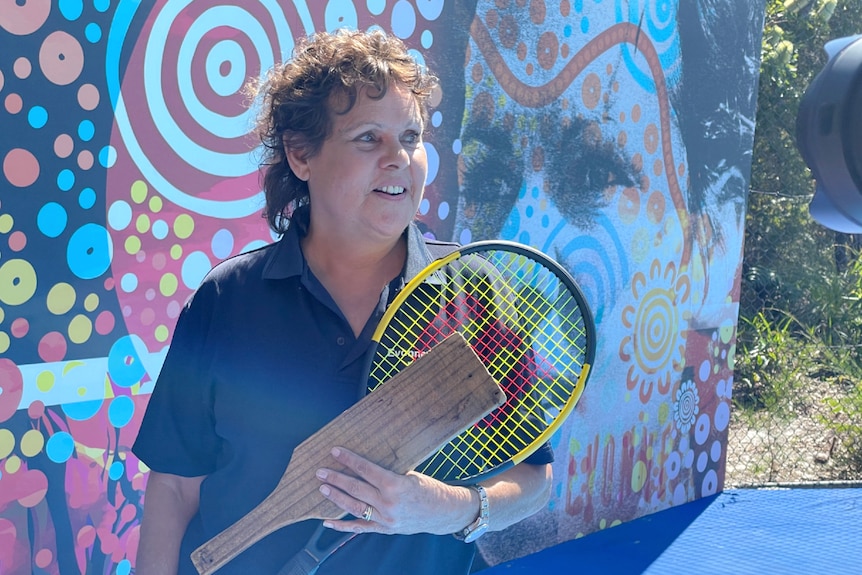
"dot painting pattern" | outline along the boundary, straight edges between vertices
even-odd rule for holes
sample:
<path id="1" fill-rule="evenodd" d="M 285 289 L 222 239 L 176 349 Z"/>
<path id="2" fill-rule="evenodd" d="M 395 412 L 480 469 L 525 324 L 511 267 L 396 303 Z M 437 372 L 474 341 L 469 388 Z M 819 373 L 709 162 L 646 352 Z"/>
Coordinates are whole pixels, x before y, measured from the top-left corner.
<path id="1" fill-rule="evenodd" d="M 550 440 L 556 454 L 554 494 L 548 506 L 559 529 L 549 545 L 717 492 L 722 487 L 735 343 L 746 163 L 754 135 L 744 126 L 753 125 L 751 66 L 760 50 L 749 42 L 760 32 L 722 23 L 751 21 L 732 0 L 715 2 L 713 13 L 692 12 L 687 3 L 656 0 L 428 0 L 220 1 L 32 0 L 2 2 L 0 13 L 0 121 L 5 137 L 0 145 L 0 573 L 83 573 L 93 569 L 125 575 L 134 571 L 147 469 L 130 450 L 184 303 L 213 264 L 277 240 L 264 225 L 256 148 L 242 86 L 291 52 L 297 37 L 318 30 L 382 28 L 403 39 L 417 60 L 441 78 L 441 89 L 432 96 L 426 144 L 429 170 L 417 220 L 428 236 L 459 242 L 500 237 L 533 245 L 565 264 L 585 291 L 602 333 L 597 366 L 576 416 Z M 493 565 L 528 552 L 492 538 L 480 542 L 484 559 Z M 684 82 L 683 71 L 708 70 L 715 79 L 708 89 Z M 732 126 L 733 143 L 704 135 L 705 124 Z M 49 486 L 66 499 L 48 498 Z"/>

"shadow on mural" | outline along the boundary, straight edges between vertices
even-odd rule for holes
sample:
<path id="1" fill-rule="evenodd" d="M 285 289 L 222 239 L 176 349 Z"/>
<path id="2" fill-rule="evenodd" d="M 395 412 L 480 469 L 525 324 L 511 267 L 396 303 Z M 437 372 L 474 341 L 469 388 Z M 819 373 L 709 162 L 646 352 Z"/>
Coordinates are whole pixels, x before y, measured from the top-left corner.
<path id="1" fill-rule="evenodd" d="M 555 257 L 578 278 L 596 315 L 600 339 L 594 375 L 573 417 L 555 437 L 555 491 L 548 508 L 514 528 L 481 539 L 481 556 L 490 565 L 722 490 L 732 382 L 744 213 L 753 133 L 763 2 L 627 0 L 368 0 L 224 2 L 213 0 L 4 2 L 0 14 L 0 382 L 0 573 L 130 573 L 134 567 L 147 469 L 129 452 L 182 304 L 214 262 L 274 240 L 260 215 L 263 203 L 241 85 L 289 53 L 296 37 L 319 29 L 380 26 L 403 38 L 441 78 L 442 96 L 434 105 L 430 134 L 428 188 L 418 217 L 429 235 L 463 242 L 492 237 L 528 243 Z"/>

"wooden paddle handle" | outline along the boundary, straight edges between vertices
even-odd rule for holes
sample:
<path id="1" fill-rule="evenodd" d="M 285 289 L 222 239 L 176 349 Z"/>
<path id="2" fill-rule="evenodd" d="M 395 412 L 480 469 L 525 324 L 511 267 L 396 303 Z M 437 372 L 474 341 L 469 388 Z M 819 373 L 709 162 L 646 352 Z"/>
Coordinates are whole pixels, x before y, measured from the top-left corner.
<path id="1" fill-rule="evenodd" d="M 296 448 L 282 478 L 272 493 L 244 517 L 194 551 L 190 556 L 200 575 L 210 575 L 251 545 L 281 527 L 307 519 L 335 519 L 347 514 L 320 493 L 315 471 L 322 467 L 340 469 L 330 455 L 332 447 L 342 446 L 395 473 L 405 473 L 432 455 L 453 438 L 505 402 L 505 394 L 461 335 L 456 333 L 436 346 L 375 391 L 344 412 Z"/>

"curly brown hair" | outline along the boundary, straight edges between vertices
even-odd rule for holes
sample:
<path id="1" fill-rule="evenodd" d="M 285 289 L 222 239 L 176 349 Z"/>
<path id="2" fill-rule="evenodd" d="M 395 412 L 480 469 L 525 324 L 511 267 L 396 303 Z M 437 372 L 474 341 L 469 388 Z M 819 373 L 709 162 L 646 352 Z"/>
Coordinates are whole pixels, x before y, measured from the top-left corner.
<path id="1" fill-rule="evenodd" d="M 309 194 L 307 183 L 293 173 L 287 162 L 285 148 L 302 151 L 306 159 L 316 154 L 330 134 L 333 114 L 349 113 L 363 87 L 368 88 L 367 95 L 375 99 L 383 98 L 392 81 L 412 91 L 426 126 L 431 93 L 438 85 L 437 78 L 416 62 L 400 39 L 378 30 L 368 32 L 340 30 L 333 33 L 320 32 L 299 40 L 289 60 L 272 68 L 264 79 L 248 86 L 249 96 L 260 100 L 260 107 L 254 132 L 263 144 L 261 166 L 266 204 L 263 215 L 276 233 L 282 233 L 288 228 L 290 216 L 295 208 L 308 202 Z"/>

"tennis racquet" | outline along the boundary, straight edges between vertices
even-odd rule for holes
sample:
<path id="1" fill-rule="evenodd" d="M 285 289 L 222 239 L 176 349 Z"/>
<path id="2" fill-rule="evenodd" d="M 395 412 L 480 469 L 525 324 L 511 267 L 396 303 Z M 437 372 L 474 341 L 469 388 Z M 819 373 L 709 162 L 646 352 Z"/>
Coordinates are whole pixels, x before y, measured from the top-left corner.
<path id="1" fill-rule="evenodd" d="M 384 313 L 372 338 L 374 345 L 367 364 L 367 391 L 373 391 L 449 335 L 460 332 L 507 394 L 507 402 L 444 446 L 415 470 L 451 484 L 474 484 L 522 462 L 545 443 L 571 413 L 584 389 L 595 354 L 596 338 L 592 314 L 579 287 L 567 271 L 549 257 L 527 246 L 501 240 L 472 243 L 434 261 L 405 286 Z M 321 545 L 322 526 L 303 549 L 280 571 L 280 575 L 314 574 L 319 564 L 351 538 L 348 534 L 327 545 Z"/>

